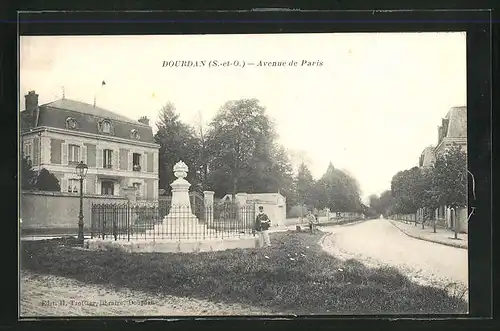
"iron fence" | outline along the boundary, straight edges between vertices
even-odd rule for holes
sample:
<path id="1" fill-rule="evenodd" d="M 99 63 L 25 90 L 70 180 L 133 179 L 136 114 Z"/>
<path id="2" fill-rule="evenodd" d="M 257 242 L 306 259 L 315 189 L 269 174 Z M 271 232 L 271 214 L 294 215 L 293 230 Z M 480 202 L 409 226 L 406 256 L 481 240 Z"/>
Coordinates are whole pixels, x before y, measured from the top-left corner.
<path id="1" fill-rule="evenodd" d="M 115 204 L 91 204 L 91 237 L 95 238 L 134 241 L 140 240 L 171 239 L 179 240 L 184 239 L 204 239 L 245 236 L 252 233 L 254 227 L 255 213 L 255 206 L 251 204 L 244 205 L 228 204 L 217 206 L 197 206 L 195 211 L 191 206 L 172 206 L 170 201 L 166 200 L 156 204 L 140 205 L 131 203 Z"/>

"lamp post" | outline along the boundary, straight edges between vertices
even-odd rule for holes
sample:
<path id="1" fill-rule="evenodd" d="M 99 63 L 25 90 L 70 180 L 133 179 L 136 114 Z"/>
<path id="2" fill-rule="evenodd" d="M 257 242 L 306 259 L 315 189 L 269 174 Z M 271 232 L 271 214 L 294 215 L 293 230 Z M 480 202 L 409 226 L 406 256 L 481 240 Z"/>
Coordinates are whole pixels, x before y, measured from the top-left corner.
<path id="1" fill-rule="evenodd" d="M 76 172 L 80 182 L 80 207 L 79 211 L 78 232 L 78 242 L 82 244 L 83 247 L 84 238 L 83 229 L 84 224 L 83 207 L 83 181 L 86 175 L 88 170 L 88 166 L 81 161 L 76 167 Z"/>

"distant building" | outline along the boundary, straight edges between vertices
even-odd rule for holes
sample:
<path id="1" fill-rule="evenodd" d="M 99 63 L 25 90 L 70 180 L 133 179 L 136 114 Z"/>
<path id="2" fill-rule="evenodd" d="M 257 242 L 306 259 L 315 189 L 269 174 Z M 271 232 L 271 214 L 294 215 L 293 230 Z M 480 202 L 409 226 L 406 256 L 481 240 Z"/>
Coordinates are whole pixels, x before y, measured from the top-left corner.
<path id="1" fill-rule="evenodd" d="M 81 160 L 89 166 L 88 173 L 84 181 L 83 191 L 87 194 L 119 196 L 124 195 L 122 188 L 135 188 L 139 198 L 150 200 L 158 199 L 158 155 L 159 145 L 154 143 L 153 132 L 148 119 L 144 117 L 136 121 L 99 107 L 77 101 L 62 99 L 38 106 L 38 96 L 33 90 L 26 95 L 26 109 L 20 113 L 22 155 L 32 161 L 33 170 L 47 169 L 59 179 L 62 192 L 79 193 L 79 183 L 75 174 L 75 167 Z"/>
<path id="2" fill-rule="evenodd" d="M 467 108 L 464 106 L 460 107 L 454 107 L 450 109 L 446 116 L 442 120 L 441 126 L 438 127 L 438 143 L 434 150 L 436 156 L 440 154 L 455 143 L 459 145 L 465 153 L 467 150 Z"/>
<path id="3" fill-rule="evenodd" d="M 268 215 L 271 220 L 273 227 L 285 227 L 286 213 L 286 198 L 282 194 L 278 193 L 255 193 L 251 194 L 243 193 L 238 193 L 235 197 L 235 202 L 241 204 L 251 203 L 255 204 L 256 213 L 259 206 L 263 206 L 264 212 Z M 223 203 L 225 202 L 232 201 L 232 194 L 226 194 L 220 201 L 219 203 Z"/>
<path id="4" fill-rule="evenodd" d="M 435 147 L 434 146 L 430 146 L 428 147 L 427 147 L 423 150 L 419 159 L 419 167 L 424 168 L 432 166 L 432 165 L 435 160 L 435 156 L 434 151 Z"/>

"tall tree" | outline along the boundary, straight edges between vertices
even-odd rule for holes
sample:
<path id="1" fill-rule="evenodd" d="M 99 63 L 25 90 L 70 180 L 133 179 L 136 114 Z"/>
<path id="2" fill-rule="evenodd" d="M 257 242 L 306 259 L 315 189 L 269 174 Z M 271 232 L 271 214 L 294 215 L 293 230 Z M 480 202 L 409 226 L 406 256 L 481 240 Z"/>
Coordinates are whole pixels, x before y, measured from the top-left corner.
<path id="1" fill-rule="evenodd" d="M 194 133 L 192 128 L 181 121 L 173 103 L 168 102 L 160 111 L 157 123 L 157 132 L 155 135 L 155 141 L 160 145 L 159 154 L 159 188 L 165 189 L 166 192 L 170 193 L 171 189 L 170 185 L 175 179 L 173 172 L 173 166 L 181 160 L 187 164 L 190 170 L 187 179 L 195 188 L 199 181 L 196 170 L 198 167 L 197 149 L 198 151 L 197 143 L 194 137 Z"/>
<path id="2" fill-rule="evenodd" d="M 467 206 L 467 155 L 461 150 L 460 146 L 454 144 L 451 148 L 447 150 L 442 154 L 438 155 L 434 163 L 432 181 L 433 191 L 436 193 L 435 198 L 439 203 L 439 205 L 446 205 L 451 207 L 455 210 Z M 458 231 L 458 222 L 455 220 L 454 229 L 456 238 Z"/>
<path id="3" fill-rule="evenodd" d="M 359 186 L 355 178 L 346 172 L 335 168 L 332 163 L 330 163 L 325 173 L 318 181 L 316 185 L 316 189 L 319 207 L 326 207 L 336 211 L 362 211 L 363 207 L 359 193 Z"/>
<path id="4" fill-rule="evenodd" d="M 234 195 L 239 191 L 252 192 L 264 187 L 262 174 L 270 173 L 273 143 L 276 135 L 273 124 L 265 112 L 265 108 L 260 105 L 258 99 L 242 99 L 225 102 L 210 124 L 210 128 L 207 134 L 207 145 L 212 154 L 209 166 L 209 180 L 216 193 L 230 192 Z"/>
<path id="5" fill-rule="evenodd" d="M 418 208 L 418 184 L 420 177 L 420 170 L 417 166 L 410 169 L 398 172 L 392 179 L 391 184 L 391 191 L 395 200 L 395 204 L 394 205 L 396 213 L 405 214 L 415 213 Z"/>
<path id="6" fill-rule="evenodd" d="M 313 176 L 306 164 L 303 163 L 299 166 L 296 178 L 296 184 L 295 184 L 297 192 L 298 197 L 301 204 L 304 204 L 310 207 L 315 207 L 315 203 L 314 199 L 313 190 L 315 183 Z"/>

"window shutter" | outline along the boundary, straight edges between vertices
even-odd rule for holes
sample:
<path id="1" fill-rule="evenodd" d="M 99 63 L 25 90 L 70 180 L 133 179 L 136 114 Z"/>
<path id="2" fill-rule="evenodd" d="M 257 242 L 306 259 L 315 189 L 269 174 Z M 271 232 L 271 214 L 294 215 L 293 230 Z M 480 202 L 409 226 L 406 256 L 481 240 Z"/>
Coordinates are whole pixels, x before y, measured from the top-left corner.
<path id="1" fill-rule="evenodd" d="M 133 154 L 130 150 L 128 153 L 128 171 L 132 171 L 133 159 Z"/>
<path id="2" fill-rule="evenodd" d="M 145 172 L 147 171 L 146 154 L 147 153 L 143 153 L 142 155 L 141 153 L 141 172 Z"/>
<path id="3" fill-rule="evenodd" d="M 119 154 L 118 150 L 113 150 L 112 155 L 112 159 L 113 169 L 118 170 L 119 170 Z"/>
<path id="4" fill-rule="evenodd" d="M 147 160 L 148 154 L 146 153 L 143 154 L 143 160 L 144 158 L 143 163 L 144 164 L 143 171 L 146 172 L 148 171 L 147 165 L 148 166 Z"/>
<path id="5" fill-rule="evenodd" d="M 68 163 L 68 144 L 66 143 L 62 143 L 61 146 L 62 159 L 62 163 L 63 165 L 67 165 Z M 64 190 L 67 191 L 67 188 Z"/>
<path id="6" fill-rule="evenodd" d="M 100 195 L 101 194 L 100 185 L 99 186 L 100 182 L 98 179 L 96 179 L 95 184 L 95 193 L 96 195 Z"/>
<path id="7" fill-rule="evenodd" d="M 81 158 L 84 163 L 87 164 L 87 146 L 83 145 L 82 148 L 82 153 Z"/>
<path id="8" fill-rule="evenodd" d="M 159 161 L 158 160 L 158 153 L 154 152 L 156 153 L 153 153 L 153 171 L 154 173 L 158 173 L 158 165 Z"/>
<path id="9" fill-rule="evenodd" d="M 69 183 L 67 178 L 62 178 L 61 180 L 60 189 L 61 187 L 61 192 L 68 192 L 68 185 Z"/>
<path id="10" fill-rule="evenodd" d="M 96 148 L 96 168 L 102 168 L 103 166 L 103 150 L 101 148 L 97 147 Z M 97 190 L 96 192 L 98 192 Z"/>
<path id="11" fill-rule="evenodd" d="M 119 185 L 116 181 L 113 185 L 114 185 L 113 190 L 113 195 L 118 196 L 119 194 Z"/>

